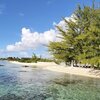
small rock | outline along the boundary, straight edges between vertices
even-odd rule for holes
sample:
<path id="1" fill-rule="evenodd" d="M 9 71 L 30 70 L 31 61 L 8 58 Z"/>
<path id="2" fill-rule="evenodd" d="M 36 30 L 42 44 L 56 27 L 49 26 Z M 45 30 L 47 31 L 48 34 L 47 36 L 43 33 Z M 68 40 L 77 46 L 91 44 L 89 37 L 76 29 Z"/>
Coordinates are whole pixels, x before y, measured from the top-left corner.
<path id="1" fill-rule="evenodd" d="M 24 66 L 22 67 L 30 67 L 26 65 Z"/>
<path id="2" fill-rule="evenodd" d="M 0 65 L 0 66 L 4 66 L 5 65 Z"/>

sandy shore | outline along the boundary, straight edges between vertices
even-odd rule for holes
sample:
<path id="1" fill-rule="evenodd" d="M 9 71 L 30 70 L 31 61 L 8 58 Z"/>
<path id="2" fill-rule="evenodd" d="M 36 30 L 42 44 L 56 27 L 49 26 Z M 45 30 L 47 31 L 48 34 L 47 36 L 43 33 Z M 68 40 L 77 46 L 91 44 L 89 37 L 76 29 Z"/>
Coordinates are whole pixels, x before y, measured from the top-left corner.
<path id="1" fill-rule="evenodd" d="M 14 61 L 11 61 L 11 63 L 15 64 L 19 64 L 23 66 L 25 65 L 30 66 L 36 66 L 41 68 L 45 70 L 53 71 L 54 72 L 65 73 L 70 74 L 83 76 L 95 78 L 100 78 L 100 70 L 95 70 L 91 68 L 86 68 L 72 67 L 66 67 L 63 65 L 58 65 L 53 62 L 45 62 L 31 63 L 22 63 Z"/>

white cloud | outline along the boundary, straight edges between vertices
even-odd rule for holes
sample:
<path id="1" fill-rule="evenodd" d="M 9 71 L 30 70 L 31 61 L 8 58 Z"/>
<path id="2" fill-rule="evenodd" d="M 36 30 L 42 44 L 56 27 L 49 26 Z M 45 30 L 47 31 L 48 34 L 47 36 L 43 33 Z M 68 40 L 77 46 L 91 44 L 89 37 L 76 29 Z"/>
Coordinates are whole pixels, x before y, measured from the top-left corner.
<path id="1" fill-rule="evenodd" d="M 54 27 L 55 26 L 58 26 L 62 28 L 64 30 L 66 30 L 67 26 L 68 27 L 65 21 L 63 20 L 62 19 L 59 23 L 53 22 Z M 72 13 L 71 17 L 65 17 L 65 18 L 68 22 L 69 20 L 76 21 L 74 19 L 75 15 L 73 14 Z M 56 30 L 57 30 L 57 29 L 56 28 Z"/>
<path id="2" fill-rule="evenodd" d="M 8 52 L 17 52 L 17 51 L 21 52 L 32 49 L 32 50 L 35 49 L 40 45 L 48 45 L 50 41 L 60 41 L 62 40 L 56 37 L 59 36 L 59 33 L 57 29 L 55 28 L 56 29 L 51 29 L 42 33 L 36 32 L 31 32 L 31 30 L 26 28 L 22 28 L 21 33 L 21 40 L 20 41 L 15 43 L 15 44 L 8 45 L 6 48 Z M 63 28 L 64 30 L 66 26 L 66 25 L 64 21 L 60 21 L 58 24 L 54 23 L 55 24 Z M 71 17 L 66 17 L 66 20 L 72 19 L 72 15 Z"/>
<path id="3" fill-rule="evenodd" d="M 30 29 L 24 28 L 22 28 L 22 30 L 21 41 L 17 42 L 16 43 L 12 45 L 8 45 L 7 47 L 7 51 L 12 51 L 10 52 L 17 51 L 23 51 L 29 49 L 35 49 L 38 45 L 43 44 L 47 45 L 50 41 L 55 41 L 56 39 L 56 34 L 55 30 L 51 29 L 48 31 L 43 32 L 45 33 L 31 32 Z"/>

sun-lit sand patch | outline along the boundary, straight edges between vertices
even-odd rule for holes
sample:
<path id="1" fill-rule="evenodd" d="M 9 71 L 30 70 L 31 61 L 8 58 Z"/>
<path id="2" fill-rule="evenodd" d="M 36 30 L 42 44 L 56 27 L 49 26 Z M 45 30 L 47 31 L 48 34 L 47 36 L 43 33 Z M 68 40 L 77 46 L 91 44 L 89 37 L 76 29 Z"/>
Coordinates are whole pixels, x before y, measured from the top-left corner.
<path id="1" fill-rule="evenodd" d="M 53 62 L 45 62 L 31 63 L 23 63 L 14 61 L 10 63 L 19 64 L 23 66 L 26 65 L 28 66 L 33 66 L 33 69 L 35 65 L 36 66 L 39 68 L 43 68 L 42 69 L 56 72 L 64 73 L 78 75 L 85 76 L 89 77 L 100 78 L 100 70 L 95 70 L 91 68 L 87 68 L 75 67 L 70 67 L 66 66 L 66 67 L 63 65 L 58 65 Z M 28 68 L 21 68 L 24 70 L 30 70 L 30 67 Z"/>

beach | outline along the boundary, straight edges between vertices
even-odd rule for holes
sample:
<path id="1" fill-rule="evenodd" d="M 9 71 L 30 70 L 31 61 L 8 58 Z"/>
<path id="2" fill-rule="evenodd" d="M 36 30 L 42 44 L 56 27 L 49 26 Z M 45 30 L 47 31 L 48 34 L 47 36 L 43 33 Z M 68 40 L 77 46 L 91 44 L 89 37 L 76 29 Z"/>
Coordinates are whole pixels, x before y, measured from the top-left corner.
<path id="1" fill-rule="evenodd" d="M 100 71 L 89 68 L 70 67 L 66 66 L 62 63 L 63 64 L 58 65 L 53 62 L 46 62 L 28 63 L 23 63 L 12 61 L 14 62 L 5 61 L 1 61 L 0 64 L 1 64 L 5 66 L 0 66 L 0 100 L 55 100 L 56 97 L 57 99 L 58 100 L 95 100 L 100 99 Z M 61 99 L 64 97 L 66 99 Z"/>
<path id="2" fill-rule="evenodd" d="M 63 65 L 64 64 L 58 65 L 53 62 L 44 62 L 30 63 L 25 63 L 14 61 L 10 61 L 10 63 L 17 64 L 24 66 L 31 66 L 26 69 L 30 69 L 30 67 L 34 66 L 38 66 L 36 67 L 40 68 L 44 70 L 53 71 L 54 73 L 58 72 L 56 73 L 63 73 L 61 74 L 65 73 L 63 74 L 69 74 L 82 76 L 94 78 L 100 78 L 100 70 L 96 70 L 92 68 L 87 68 L 75 67 L 71 67 Z"/>

